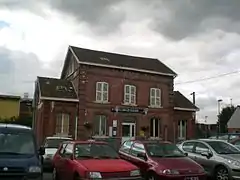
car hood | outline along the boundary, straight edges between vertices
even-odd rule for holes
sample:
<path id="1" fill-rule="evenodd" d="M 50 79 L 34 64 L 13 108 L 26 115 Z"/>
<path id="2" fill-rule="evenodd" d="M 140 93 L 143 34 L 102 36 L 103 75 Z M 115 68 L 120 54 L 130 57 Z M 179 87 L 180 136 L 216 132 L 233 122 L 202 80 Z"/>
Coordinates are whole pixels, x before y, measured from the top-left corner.
<path id="1" fill-rule="evenodd" d="M 59 149 L 55 148 L 46 148 L 45 150 L 45 154 L 54 155 L 57 151 Z"/>
<path id="2" fill-rule="evenodd" d="M 154 158 L 156 157 L 152 158 L 151 159 L 156 162 L 161 166 L 167 169 L 184 170 L 198 170 L 202 167 L 188 157 L 184 157 L 164 158 Z"/>
<path id="3" fill-rule="evenodd" d="M 240 161 L 240 154 L 227 154 L 223 155 L 219 155 L 222 157 L 228 159 Z"/>
<path id="4" fill-rule="evenodd" d="M 31 166 L 40 166 L 40 162 L 38 158 L 36 156 L 32 156 L 33 157 L 7 157 L 1 158 L 0 156 L 0 167 L 4 167 L 11 168 L 11 167 L 18 168 L 22 168 L 26 169 L 30 167 Z"/>
<path id="5" fill-rule="evenodd" d="M 78 164 L 79 163 L 90 171 L 105 172 L 118 172 L 129 171 L 137 169 L 137 167 L 126 161 L 121 159 L 90 159 L 86 160 L 77 160 Z"/>

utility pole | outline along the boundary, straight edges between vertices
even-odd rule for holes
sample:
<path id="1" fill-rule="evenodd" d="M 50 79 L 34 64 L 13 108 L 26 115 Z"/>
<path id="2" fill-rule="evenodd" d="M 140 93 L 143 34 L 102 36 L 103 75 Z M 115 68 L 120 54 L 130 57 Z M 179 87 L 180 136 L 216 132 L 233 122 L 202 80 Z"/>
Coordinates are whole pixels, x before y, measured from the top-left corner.
<path id="1" fill-rule="evenodd" d="M 196 132 L 196 112 L 193 112 L 193 120 L 191 124 L 192 124 Z M 195 104 L 195 92 L 193 92 L 189 95 L 192 95 L 193 101 L 192 99 L 194 106 Z M 194 133 L 194 136 L 196 136 L 196 133 Z"/>
<path id="2" fill-rule="evenodd" d="M 230 100 L 230 105 L 232 106 L 233 105 L 232 102 L 232 97 Z"/>
<path id="3" fill-rule="evenodd" d="M 221 130 L 220 119 L 220 115 L 221 107 L 221 103 L 223 100 L 222 99 L 218 99 L 218 132 L 219 134 Z"/>

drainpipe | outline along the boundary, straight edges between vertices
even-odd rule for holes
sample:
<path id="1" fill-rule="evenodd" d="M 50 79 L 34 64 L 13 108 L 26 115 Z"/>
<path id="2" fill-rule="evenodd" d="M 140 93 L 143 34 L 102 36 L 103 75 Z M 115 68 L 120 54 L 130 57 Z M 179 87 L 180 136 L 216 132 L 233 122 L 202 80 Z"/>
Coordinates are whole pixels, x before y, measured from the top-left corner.
<path id="1" fill-rule="evenodd" d="M 75 123 L 75 140 L 77 140 L 78 130 L 77 126 L 78 128 L 78 116 L 76 116 Z"/>

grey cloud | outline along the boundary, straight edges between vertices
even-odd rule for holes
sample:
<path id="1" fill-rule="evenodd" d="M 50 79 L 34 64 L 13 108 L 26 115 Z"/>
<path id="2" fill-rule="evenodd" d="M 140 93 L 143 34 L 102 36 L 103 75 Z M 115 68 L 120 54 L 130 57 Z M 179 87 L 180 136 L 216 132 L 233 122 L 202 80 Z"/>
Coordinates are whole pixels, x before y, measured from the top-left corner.
<path id="1" fill-rule="evenodd" d="M 227 1 L 223 0 L 199 0 L 201 1 L 193 0 L 180 1 L 176 0 L 151 0 L 152 4 L 147 5 L 148 1 L 139 1 L 135 0 L 136 2 L 140 2 L 149 7 L 149 11 L 151 11 L 150 16 L 153 20 L 150 25 L 154 30 L 159 32 L 167 37 L 175 40 L 179 40 L 189 36 L 193 36 L 199 33 L 202 33 L 210 29 L 221 29 L 225 31 L 236 32 L 240 33 L 239 22 L 240 13 L 239 9 L 240 5 L 240 0 L 231 0 Z M 167 11 L 167 17 L 165 15 Z M 161 17 L 164 16 L 164 19 Z"/>
<path id="2" fill-rule="evenodd" d="M 19 51 L 11 51 L 5 48 L 1 47 L 0 48 L 0 65 L 1 63 L 0 70 L 0 92 L 5 93 L 11 93 L 21 95 L 25 92 L 29 92 L 30 95 L 32 95 L 34 90 L 34 80 L 35 82 L 37 76 L 58 76 L 59 72 L 57 72 L 56 69 L 59 71 L 60 67 L 57 67 L 60 65 L 59 62 L 54 62 L 50 66 L 55 68 L 53 69 L 44 69 L 42 64 L 34 53 L 26 53 Z"/>

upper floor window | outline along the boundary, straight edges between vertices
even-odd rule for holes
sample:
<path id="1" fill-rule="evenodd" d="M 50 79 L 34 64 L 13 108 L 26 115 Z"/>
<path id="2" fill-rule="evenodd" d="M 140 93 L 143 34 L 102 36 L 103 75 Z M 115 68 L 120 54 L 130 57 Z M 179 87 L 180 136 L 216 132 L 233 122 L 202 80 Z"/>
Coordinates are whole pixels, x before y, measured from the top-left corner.
<path id="1" fill-rule="evenodd" d="M 96 85 L 96 101 L 99 102 L 108 102 L 108 92 L 109 90 L 108 83 L 104 82 L 97 82 Z"/>
<path id="2" fill-rule="evenodd" d="M 136 103 L 136 86 L 132 85 L 125 85 L 124 90 L 124 104 L 128 104 L 135 105 Z"/>
<path id="3" fill-rule="evenodd" d="M 61 114 L 57 114 L 56 125 L 56 134 L 61 134 L 68 135 L 69 133 L 69 114 L 59 113 Z"/>
<path id="4" fill-rule="evenodd" d="M 157 88 L 151 88 L 150 91 L 150 106 L 155 107 L 161 107 L 162 103 L 161 102 L 161 89 Z"/>

